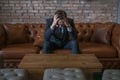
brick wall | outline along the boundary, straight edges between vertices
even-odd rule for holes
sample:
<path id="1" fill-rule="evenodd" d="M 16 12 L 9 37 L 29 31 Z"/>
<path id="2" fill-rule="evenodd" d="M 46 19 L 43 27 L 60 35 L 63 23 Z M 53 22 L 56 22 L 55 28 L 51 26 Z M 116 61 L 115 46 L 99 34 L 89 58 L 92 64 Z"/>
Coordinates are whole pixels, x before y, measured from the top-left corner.
<path id="1" fill-rule="evenodd" d="M 55 11 L 58 9 L 62 9 L 66 11 L 69 17 L 73 18 L 76 23 L 81 22 L 116 22 L 117 14 L 117 6 L 118 0 L 0 0 L 0 22 L 3 23 L 45 23 L 45 19 L 53 16 Z"/>

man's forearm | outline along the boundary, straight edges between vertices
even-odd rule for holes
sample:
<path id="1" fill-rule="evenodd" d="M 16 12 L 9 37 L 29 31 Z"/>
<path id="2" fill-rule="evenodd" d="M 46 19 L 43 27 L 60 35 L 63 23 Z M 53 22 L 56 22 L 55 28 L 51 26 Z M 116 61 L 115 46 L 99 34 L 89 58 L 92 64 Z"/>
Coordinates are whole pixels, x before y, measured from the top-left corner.
<path id="1" fill-rule="evenodd" d="M 50 27 L 45 33 L 45 40 L 49 40 L 53 33 L 53 31 Z"/>

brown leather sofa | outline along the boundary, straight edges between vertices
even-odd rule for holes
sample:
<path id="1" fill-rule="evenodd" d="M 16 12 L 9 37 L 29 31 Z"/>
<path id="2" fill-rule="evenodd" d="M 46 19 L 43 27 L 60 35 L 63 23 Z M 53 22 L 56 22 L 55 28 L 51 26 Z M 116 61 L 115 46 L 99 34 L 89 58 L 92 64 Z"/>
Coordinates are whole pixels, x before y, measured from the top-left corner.
<path id="1" fill-rule="evenodd" d="M 103 64 L 104 68 L 120 68 L 120 30 L 120 24 L 110 22 L 108 23 L 76 23 L 75 26 L 77 30 L 78 34 L 79 47 L 83 55 L 84 54 L 95 54 L 101 62 Z M 1 24 L 0 27 L 0 54 L 3 54 L 5 59 L 5 67 L 17 67 L 17 66 L 25 54 L 39 54 L 41 51 L 43 46 L 44 38 L 45 24 Z M 60 53 L 67 54 L 72 52 L 69 50 L 55 50 L 54 53 Z"/>

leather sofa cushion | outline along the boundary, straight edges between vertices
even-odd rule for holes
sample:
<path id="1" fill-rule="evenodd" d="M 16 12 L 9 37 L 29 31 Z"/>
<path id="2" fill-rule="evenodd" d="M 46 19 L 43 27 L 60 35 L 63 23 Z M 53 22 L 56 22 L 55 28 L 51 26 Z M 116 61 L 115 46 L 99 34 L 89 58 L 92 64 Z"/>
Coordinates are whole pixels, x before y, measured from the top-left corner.
<path id="1" fill-rule="evenodd" d="M 91 40 L 91 35 L 92 37 L 94 25 L 93 24 L 83 23 L 77 23 L 75 24 L 76 28 L 78 37 L 78 41 L 83 42 L 87 42 Z"/>
<path id="2" fill-rule="evenodd" d="M 27 32 L 25 26 L 22 24 L 4 24 L 4 27 L 6 31 L 7 35 L 7 44 L 11 44 L 20 43 L 26 43 L 28 41 L 27 38 Z"/>
<path id="3" fill-rule="evenodd" d="M 6 38 L 5 31 L 2 24 L 0 24 L 0 48 L 4 46 L 5 46 L 5 41 L 6 43 L 5 36 Z"/>
<path id="4" fill-rule="evenodd" d="M 94 54 L 99 58 L 114 58 L 118 56 L 116 50 L 116 49 L 111 46 L 106 44 L 102 44 L 94 43 L 82 42 L 84 43 L 79 43 L 79 47 L 82 54 Z M 56 51 L 55 49 L 53 53 L 62 54 L 71 54 L 72 53 L 71 50 L 62 50 L 64 49 L 60 50 L 62 49 L 57 49 Z M 42 51 L 41 52 L 42 54 Z"/>
<path id="5" fill-rule="evenodd" d="M 28 35 L 27 33 L 28 41 L 29 42 L 33 42 L 34 40 L 34 33 L 35 35 L 34 30 L 33 24 L 25 24 L 26 29 L 27 27 L 27 31 Z"/>
<path id="6" fill-rule="evenodd" d="M 53 53 L 62 54 L 68 54 L 72 53 L 72 51 L 68 49 L 64 50 L 66 49 L 56 49 L 58 50 L 54 50 Z"/>
<path id="7" fill-rule="evenodd" d="M 87 54 L 94 54 L 99 58 L 114 58 L 118 56 L 116 49 L 111 46 L 106 44 L 94 43 L 79 43 L 79 46 L 82 53 Z"/>
<path id="8" fill-rule="evenodd" d="M 97 23 L 96 22 L 95 27 L 91 40 L 91 41 L 95 42 L 100 43 L 110 44 L 111 34 L 112 29 L 113 27 L 113 23 Z"/>
<path id="9" fill-rule="evenodd" d="M 34 25 L 34 30 L 35 32 L 34 37 L 34 41 L 33 45 L 36 46 L 43 47 L 44 40 L 44 36 L 45 26 L 41 24 L 42 25 L 38 24 L 34 24 L 33 27 Z"/>
<path id="10" fill-rule="evenodd" d="M 22 57 L 26 54 L 34 54 L 38 53 L 39 49 L 38 47 L 34 47 L 32 43 L 26 43 L 24 44 L 15 44 L 9 45 L 4 48 L 0 51 L 0 54 L 3 54 L 5 59 L 12 59 L 10 58 L 15 59 L 19 59 L 24 58 Z"/>
<path id="11" fill-rule="evenodd" d="M 29 42 L 33 42 L 33 44 L 34 46 L 43 47 L 44 38 L 45 24 L 25 24 L 25 25 L 28 29 L 29 33 L 28 38 L 29 36 Z"/>

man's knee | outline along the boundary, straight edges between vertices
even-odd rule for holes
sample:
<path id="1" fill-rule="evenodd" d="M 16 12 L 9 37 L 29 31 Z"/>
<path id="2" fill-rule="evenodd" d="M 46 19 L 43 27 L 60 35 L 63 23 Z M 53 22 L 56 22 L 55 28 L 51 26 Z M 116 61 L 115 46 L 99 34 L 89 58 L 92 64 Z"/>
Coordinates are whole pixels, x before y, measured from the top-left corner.
<path id="1" fill-rule="evenodd" d="M 43 48 L 44 47 L 49 47 L 50 45 L 50 41 L 46 41 L 45 39 L 44 44 Z"/>
<path id="2" fill-rule="evenodd" d="M 71 41 L 72 53 L 75 54 L 79 54 L 80 53 L 79 48 L 77 41 L 78 40 L 73 40 Z"/>

